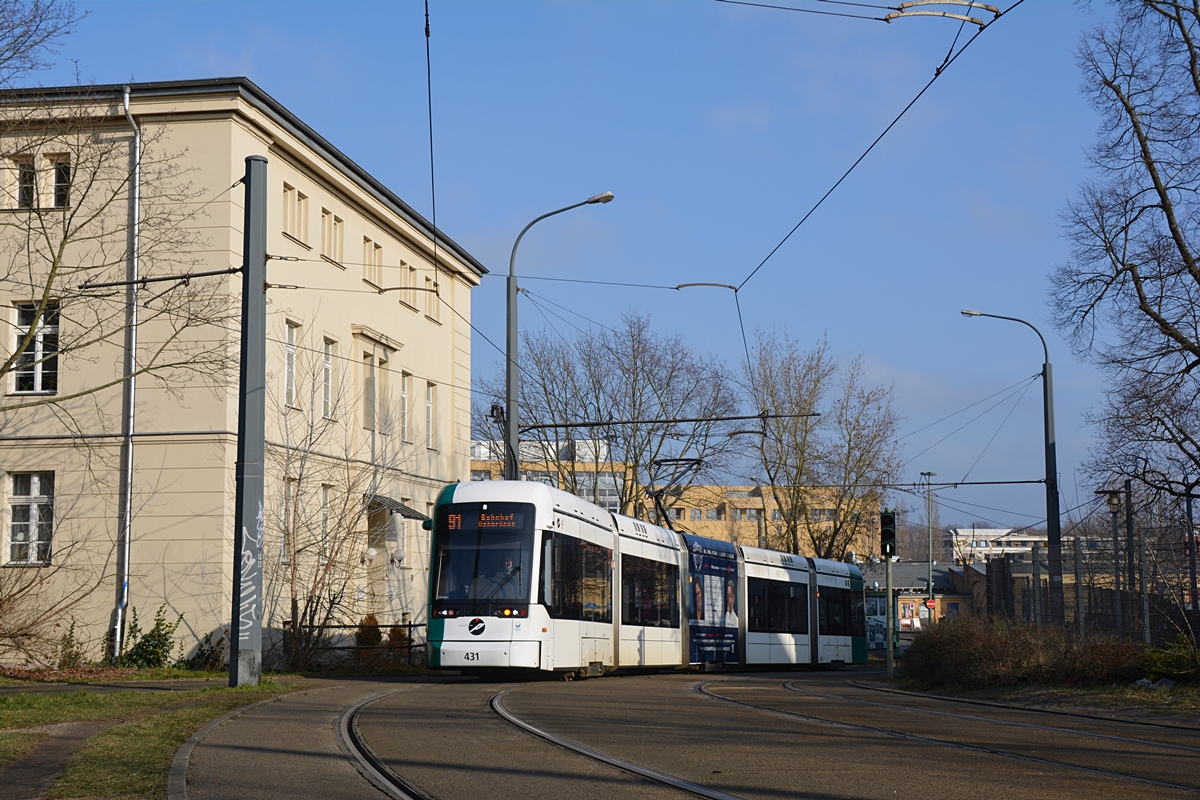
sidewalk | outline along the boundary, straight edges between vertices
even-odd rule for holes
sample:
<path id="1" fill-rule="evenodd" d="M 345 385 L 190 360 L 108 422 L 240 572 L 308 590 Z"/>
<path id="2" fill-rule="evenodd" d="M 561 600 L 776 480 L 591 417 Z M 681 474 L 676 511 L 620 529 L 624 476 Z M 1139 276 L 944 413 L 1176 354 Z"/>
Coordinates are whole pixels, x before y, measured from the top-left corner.
<path id="1" fill-rule="evenodd" d="M 310 689 L 269 702 L 215 726 L 191 751 L 188 768 L 186 795 L 169 794 L 167 800 L 215 800 L 220 797 L 253 800 L 293 800 L 297 798 L 337 797 L 346 800 L 379 800 L 381 792 L 361 776 L 338 745 L 336 722 L 345 709 L 366 697 L 407 688 L 417 689 L 422 683 L 412 680 L 314 680 Z"/>

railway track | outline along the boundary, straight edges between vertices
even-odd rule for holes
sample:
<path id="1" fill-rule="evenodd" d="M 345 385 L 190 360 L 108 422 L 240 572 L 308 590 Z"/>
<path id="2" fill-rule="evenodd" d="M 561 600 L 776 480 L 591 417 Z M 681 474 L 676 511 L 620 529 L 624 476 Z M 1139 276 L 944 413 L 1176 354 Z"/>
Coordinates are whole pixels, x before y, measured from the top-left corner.
<path id="1" fill-rule="evenodd" d="M 489 700 L 489 707 L 498 718 L 520 730 L 587 758 L 635 775 L 645 780 L 672 788 L 708 800 L 742 800 L 742 798 L 672 776 L 629 761 L 618 758 L 554 734 L 525 721 L 504 707 L 502 698 L 513 689 L 505 689 L 493 695 Z M 390 797 L 400 800 L 434 800 L 429 795 L 391 770 L 366 742 L 357 728 L 358 715 L 366 708 L 400 692 L 389 692 L 364 699 L 342 713 L 338 721 L 339 740 L 343 749 L 366 779 Z"/>
<path id="2" fill-rule="evenodd" d="M 711 689 L 729 680 L 713 680 L 696 684 L 693 691 L 715 700 L 808 722 L 866 732 L 927 744 L 960 749 L 1017 760 L 1073 770 L 1109 778 L 1200 794 L 1200 785 L 1042 756 L 1033 753 L 982 745 L 949 737 L 925 735 L 895 727 L 866 724 L 828 716 L 810 714 L 724 696 Z M 966 714 L 918 707 L 912 704 L 879 702 L 798 688 L 792 680 L 781 685 L 790 692 L 840 703 L 886 708 L 893 712 L 911 713 L 961 719 L 964 723 L 996 725 L 1021 728 L 1062 735 L 1105 740 L 1117 743 L 1186 754 L 1200 754 L 1200 747 L 1140 737 L 1119 735 L 1059 726 L 1017 721 L 979 714 Z M 1126 725 L 1137 730 L 1138 723 L 1124 723 L 1118 720 L 1103 720 L 1116 727 Z M 1173 728 L 1186 731 L 1191 729 Z"/>

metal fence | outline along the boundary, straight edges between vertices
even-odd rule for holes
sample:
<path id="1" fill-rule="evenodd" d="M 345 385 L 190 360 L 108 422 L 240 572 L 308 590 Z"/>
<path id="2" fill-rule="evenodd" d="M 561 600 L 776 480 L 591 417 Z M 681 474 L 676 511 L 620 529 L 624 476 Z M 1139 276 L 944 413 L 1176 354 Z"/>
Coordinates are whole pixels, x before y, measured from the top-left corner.
<path id="1" fill-rule="evenodd" d="M 1079 610 L 1082 599 L 1082 628 L 1087 631 L 1099 631 L 1146 640 L 1155 647 L 1173 644 L 1181 633 L 1195 643 L 1200 632 L 1200 610 L 1191 607 L 1184 597 L 1152 591 L 1143 593 L 1138 586 L 1122 589 L 1119 594 L 1112 586 L 1097 585 L 1096 575 L 1080 571 L 1081 582 L 1076 582 L 1069 559 L 1064 558 L 1064 611 L 1067 624 L 1076 629 L 1080 628 Z M 1032 623 L 1050 621 L 1048 565 L 1043 562 L 1038 570 L 1006 558 L 997 558 L 987 562 L 986 588 L 988 616 L 1019 619 Z"/>
<path id="2" fill-rule="evenodd" d="M 344 654 L 343 663 L 359 666 L 381 666 L 396 665 L 419 666 L 425 664 L 426 644 L 424 623 L 399 623 L 392 625 L 380 624 L 370 625 L 358 624 L 301 626 L 307 635 L 316 634 L 316 639 L 322 642 L 317 649 L 323 653 Z M 287 629 L 285 629 L 285 649 L 287 646 Z"/>

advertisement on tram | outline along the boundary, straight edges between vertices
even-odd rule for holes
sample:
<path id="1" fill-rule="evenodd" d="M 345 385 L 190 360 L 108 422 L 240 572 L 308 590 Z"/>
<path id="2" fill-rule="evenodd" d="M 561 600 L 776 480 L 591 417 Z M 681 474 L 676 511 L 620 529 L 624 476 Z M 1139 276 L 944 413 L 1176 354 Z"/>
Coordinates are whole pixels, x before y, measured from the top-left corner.
<path id="1" fill-rule="evenodd" d="M 738 640 L 737 594 L 739 582 L 737 550 L 731 543 L 683 534 L 688 550 L 687 601 L 690 637 L 690 663 L 712 662 L 730 664 L 739 663 Z"/>

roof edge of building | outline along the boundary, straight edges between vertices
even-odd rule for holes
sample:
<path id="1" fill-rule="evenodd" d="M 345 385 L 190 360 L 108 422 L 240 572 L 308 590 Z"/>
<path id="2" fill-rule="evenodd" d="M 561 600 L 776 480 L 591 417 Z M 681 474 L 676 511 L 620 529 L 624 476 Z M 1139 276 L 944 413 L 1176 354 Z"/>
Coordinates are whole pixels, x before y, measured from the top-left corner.
<path id="1" fill-rule="evenodd" d="M 129 86 L 131 97 L 235 93 L 272 117 L 275 122 L 341 167 L 399 216 L 441 244 L 480 276 L 489 273 L 488 269 L 460 245 L 441 231 L 387 187 L 248 78 L 238 76 L 221 78 L 47 87 L 32 87 L 0 90 L 0 102 L 30 100 L 42 98 L 74 99 L 92 97 L 123 96 L 124 86 Z"/>

